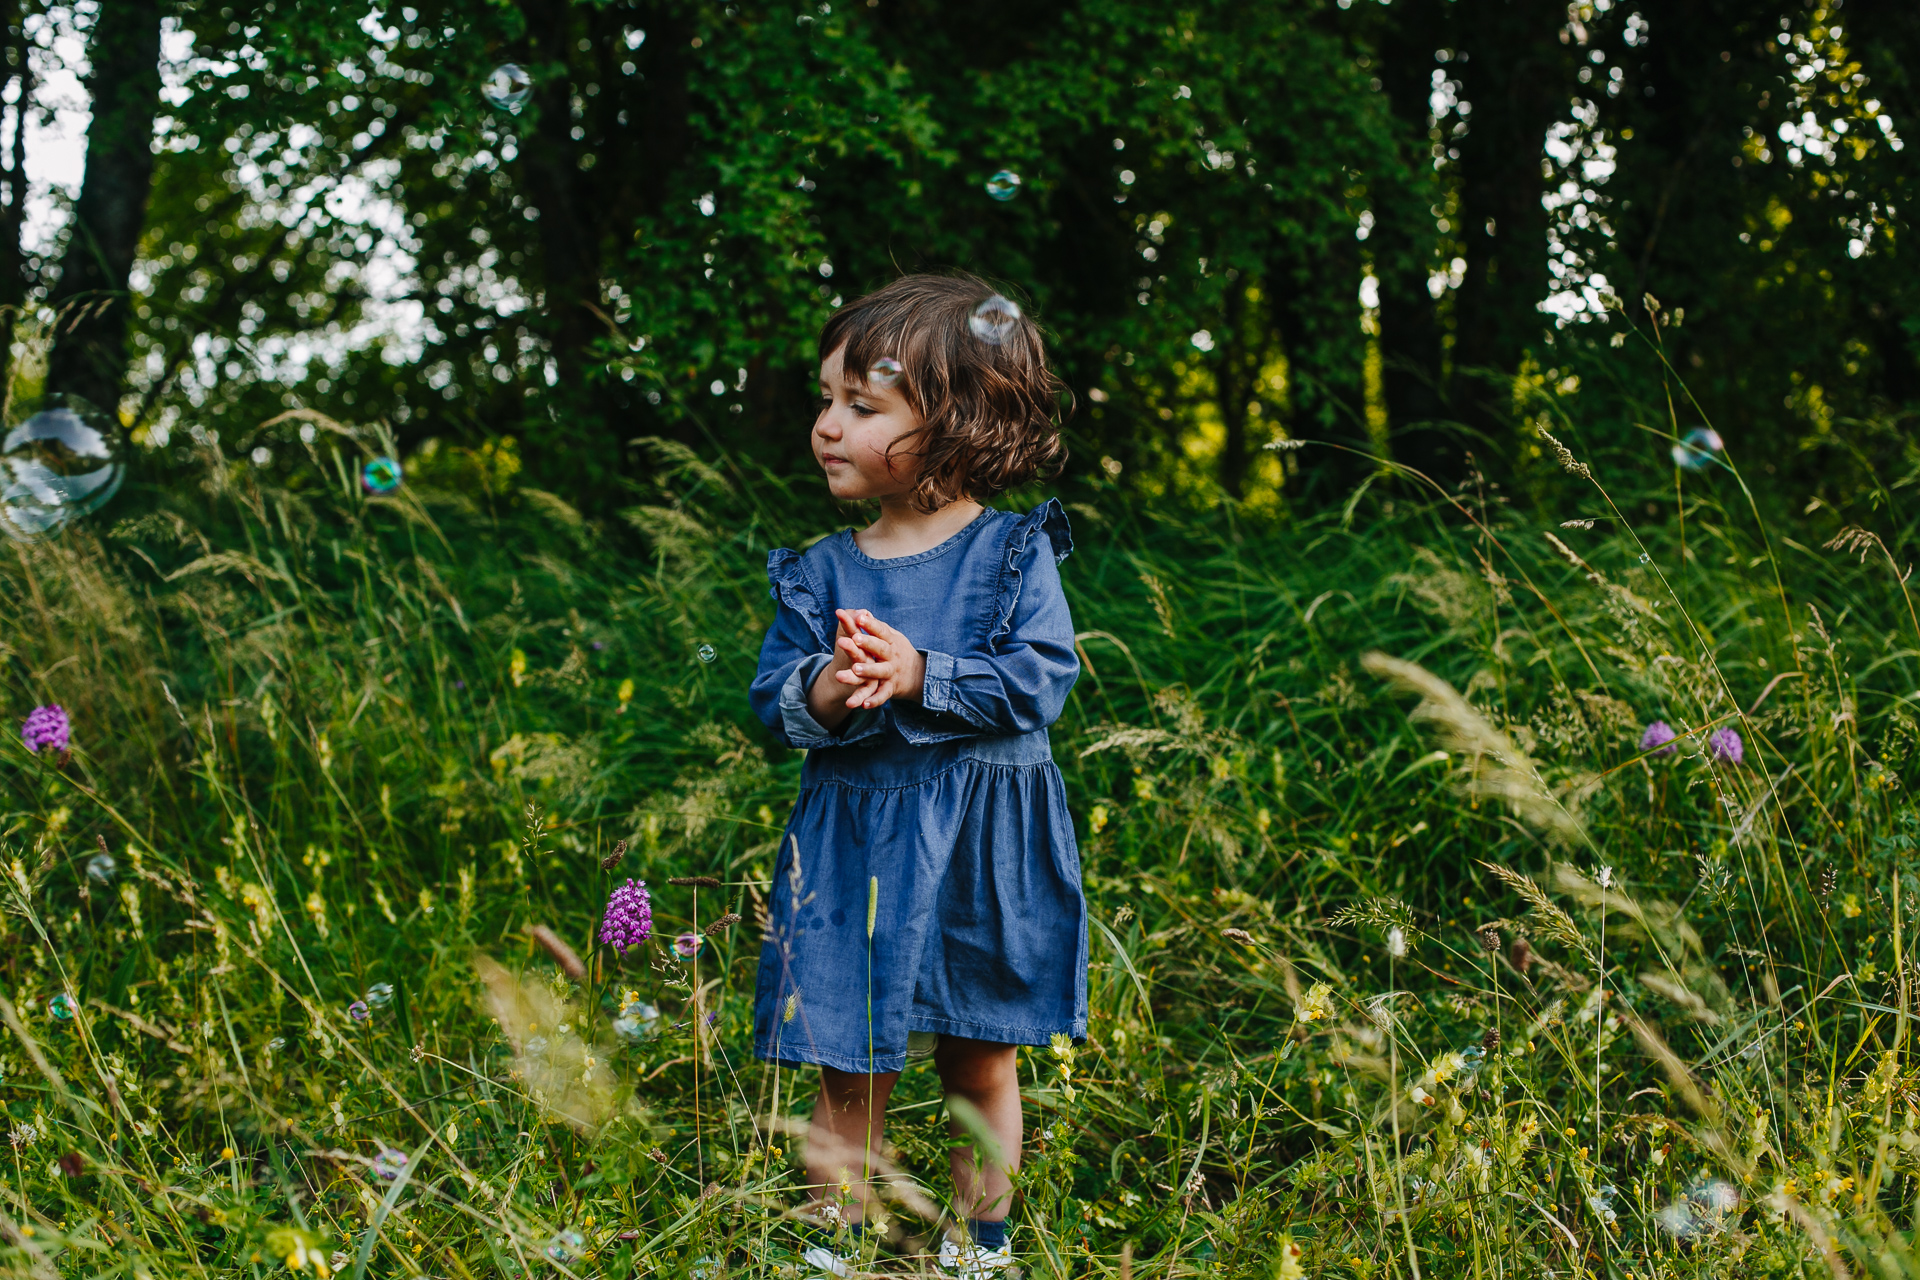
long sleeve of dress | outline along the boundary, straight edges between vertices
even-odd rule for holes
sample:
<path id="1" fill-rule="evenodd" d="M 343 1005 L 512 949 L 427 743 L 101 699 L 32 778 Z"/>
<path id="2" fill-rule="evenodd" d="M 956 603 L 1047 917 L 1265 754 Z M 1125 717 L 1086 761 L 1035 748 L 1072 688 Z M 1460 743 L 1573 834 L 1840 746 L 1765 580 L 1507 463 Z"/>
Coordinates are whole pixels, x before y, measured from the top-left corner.
<path id="1" fill-rule="evenodd" d="M 777 605 L 775 620 L 764 638 L 758 670 L 749 690 L 749 700 L 757 716 L 786 746 L 807 749 L 844 745 L 879 732 L 884 726 L 880 713 L 864 710 L 851 714 L 837 734 L 825 728 L 811 715 L 807 695 L 823 669 L 833 661 L 832 634 L 824 621 L 828 615 L 818 591 L 808 579 L 799 555 L 782 548 L 769 555 L 768 576 Z"/>
<path id="2" fill-rule="evenodd" d="M 1070 612 L 1057 567 L 1072 548 L 1065 515 L 1055 500 L 1022 519 L 1009 536 L 999 597 L 1000 619 L 981 651 L 953 654 L 924 649 L 926 667 L 921 703 L 890 703 L 897 727 L 909 742 L 928 743 L 969 736 L 1023 734 L 1050 726 L 1060 715 L 1079 671 Z"/>

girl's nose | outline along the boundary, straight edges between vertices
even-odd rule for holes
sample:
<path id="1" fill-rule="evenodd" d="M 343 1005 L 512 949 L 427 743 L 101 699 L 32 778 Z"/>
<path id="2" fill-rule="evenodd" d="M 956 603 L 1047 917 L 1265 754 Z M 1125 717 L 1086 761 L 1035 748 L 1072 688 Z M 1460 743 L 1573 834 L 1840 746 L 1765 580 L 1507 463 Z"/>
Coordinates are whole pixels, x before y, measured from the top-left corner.
<path id="1" fill-rule="evenodd" d="M 814 430 L 815 434 L 829 440 L 838 440 L 842 433 L 839 425 L 835 420 L 833 410 L 829 409 L 822 412 L 816 420 Z"/>

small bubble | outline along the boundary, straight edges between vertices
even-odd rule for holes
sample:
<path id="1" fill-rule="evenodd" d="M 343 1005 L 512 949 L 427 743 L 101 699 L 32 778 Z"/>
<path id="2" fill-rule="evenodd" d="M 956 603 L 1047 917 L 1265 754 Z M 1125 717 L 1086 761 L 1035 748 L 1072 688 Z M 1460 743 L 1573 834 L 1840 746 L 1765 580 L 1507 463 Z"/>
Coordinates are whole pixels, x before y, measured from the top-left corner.
<path id="1" fill-rule="evenodd" d="M 659 1012 L 656 1007 L 641 1001 L 634 1001 L 622 1007 L 619 1017 L 613 1022 L 613 1029 L 616 1035 L 624 1041 L 637 1042 L 652 1034 L 658 1022 Z"/>
<path id="2" fill-rule="evenodd" d="M 117 874 L 117 862 L 110 854 L 100 853 L 91 858 L 86 867 L 86 873 L 89 879 L 103 885 L 111 882 Z"/>
<path id="3" fill-rule="evenodd" d="M 348 1006 L 347 1011 L 349 1017 L 355 1022 L 366 1023 L 371 1020 L 371 1012 L 367 1004 L 363 1001 L 355 1001 Z"/>
<path id="4" fill-rule="evenodd" d="M 395 1181 L 405 1169 L 410 1160 L 407 1154 L 396 1149 L 383 1147 L 374 1158 L 373 1169 L 379 1180 L 387 1182 Z"/>
<path id="5" fill-rule="evenodd" d="M 981 302 L 974 310 L 970 318 L 969 327 L 974 336 L 992 345 L 999 346 L 1009 341 L 1019 327 L 1022 316 L 1020 306 L 1011 300 L 996 294 Z"/>
<path id="6" fill-rule="evenodd" d="M 572 1261 L 584 1246 L 584 1237 L 580 1232 L 572 1230 L 564 1230 L 554 1235 L 545 1248 L 545 1253 L 548 1258 L 557 1262 Z"/>
<path id="7" fill-rule="evenodd" d="M 1001 170 L 989 177 L 984 184 L 984 191 L 995 201 L 1004 203 L 1013 199 L 1018 193 L 1023 182 L 1019 174 L 1010 170 Z"/>
<path id="8" fill-rule="evenodd" d="M 526 1050 L 528 1054 L 538 1055 L 546 1052 L 548 1048 L 548 1042 L 545 1037 L 535 1036 L 528 1040 L 526 1044 Z"/>
<path id="9" fill-rule="evenodd" d="M 516 112 L 530 96 L 533 86 L 529 75 L 525 69 L 513 62 L 499 65 L 483 81 L 482 94 L 494 108 Z"/>
<path id="10" fill-rule="evenodd" d="M 365 1003 L 374 1008 L 384 1008 L 391 1002 L 394 992 L 392 984 L 384 982 L 380 982 L 371 985 L 364 994 Z"/>
<path id="11" fill-rule="evenodd" d="M 54 533 L 68 523 L 99 508 L 117 492 L 125 475 L 125 446 L 117 422 L 77 396 L 57 395 L 46 398 L 43 407 L 7 432 L 0 454 L 0 530 L 21 542 Z"/>
<path id="12" fill-rule="evenodd" d="M 77 1011 L 77 1004 L 69 994 L 63 992 L 51 997 L 48 1006 L 51 1016 L 60 1021 L 72 1020 L 75 1016 Z"/>
<path id="13" fill-rule="evenodd" d="M 690 961 L 698 957 L 704 948 L 706 940 L 703 934 L 689 932 L 677 936 L 672 945 L 676 956 L 683 961 Z"/>
<path id="14" fill-rule="evenodd" d="M 1649 564 L 1651 560 L 1650 554 L 1646 552 L 1641 552 L 1638 557 L 1638 562 L 1643 565 Z"/>
<path id="15" fill-rule="evenodd" d="M 266 1051 L 270 1053 L 280 1051 L 286 1047 L 287 1041 L 281 1037 L 276 1037 L 267 1042 L 265 1047 Z"/>
<path id="16" fill-rule="evenodd" d="M 868 372 L 867 379 L 870 386 L 883 389 L 891 389 L 898 386 L 903 376 L 903 367 L 900 361 L 890 356 L 884 356 L 876 360 Z"/>
<path id="17" fill-rule="evenodd" d="M 399 487 L 403 474 L 401 464 L 393 458 L 382 456 L 370 460 L 363 466 L 361 478 L 364 490 L 370 493 L 383 494 L 392 492 Z"/>
<path id="18" fill-rule="evenodd" d="M 1705 469 L 1724 448 L 1724 442 L 1718 433 L 1709 428 L 1696 428 L 1687 432 L 1680 442 L 1672 445 L 1671 454 L 1674 465 L 1684 470 L 1697 471 Z"/>
<path id="19" fill-rule="evenodd" d="M 711 644 L 701 644 L 697 651 L 698 658 L 704 664 L 710 664 L 717 660 L 717 651 Z"/>

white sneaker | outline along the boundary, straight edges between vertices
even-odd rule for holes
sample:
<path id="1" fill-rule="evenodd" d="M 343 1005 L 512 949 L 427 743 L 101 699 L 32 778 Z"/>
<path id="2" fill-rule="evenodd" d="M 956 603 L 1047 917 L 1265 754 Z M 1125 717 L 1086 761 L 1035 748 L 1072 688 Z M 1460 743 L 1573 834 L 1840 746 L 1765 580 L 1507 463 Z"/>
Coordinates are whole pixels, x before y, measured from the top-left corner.
<path id="1" fill-rule="evenodd" d="M 840 1280 L 849 1280 L 853 1273 L 849 1260 L 838 1255 L 825 1246 L 814 1246 L 804 1251 L 802 1256 L 804 1262 L 821 1274 L 836 1277 Z"/>
<path id="2" fill-rule="evenodd" d="M 971 1242 L 962 1245 L 950 1239 L 942 1241 L 938 1262 L 941 1269 L 967 1280 L 981 1280 L 992 1277 L 1014 1265 L 1014 1257 L 1005 1245 L 989 1250 Z"/>

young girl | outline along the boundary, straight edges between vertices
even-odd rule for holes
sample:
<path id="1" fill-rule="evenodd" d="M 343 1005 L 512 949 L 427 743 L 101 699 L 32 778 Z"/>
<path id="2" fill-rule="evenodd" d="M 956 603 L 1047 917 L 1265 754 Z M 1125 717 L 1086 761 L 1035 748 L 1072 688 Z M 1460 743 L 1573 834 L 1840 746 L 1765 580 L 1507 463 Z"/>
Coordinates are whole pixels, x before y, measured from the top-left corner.
<path id="1" fill-rule="evenodd" d="M 941 1265 L 974 1276 L 1009 1266 L 1004 1224 L 1023 1134 L 1015 1047 L 1085 1036 L 1087 934 L 1075 836 L 1047 735 L 1078 675 L 1073 626 L 1056 567 L 1072 549 L 1066 518 L 1057 500 L 1022 516 L 987 508 L 981 501 L 1059 465 L 1057 393 L 1037 327 L 977 278 L 906 276 L 837 312 L 820 336 L 820 407 L 811 443 L 835 499 L 879 504 L 870 527 L 826 536 L 803 555 L 776 549 L 767 568 L 778 607 L 750 693 L 755 710 L 781 740 L 808 751 L 775 876 L 773 922 L 759 962 L 755 1052 L 781 1064 L 820 1064 L 823 1082 L 808 1149 L 809 1177 L 857 1225 L 873 1203 L 864 1175 L 879 1148 L 886 1102 L 908 1056 L 929 1044 L 946 1093 L 975 1107 L 999 1149 L 953 1152 L 956 1209 L 968 1218 L 970 1245 L 943 1244 Z M 815 1248 L 808 1260 L 844 1276 L 845 1260 Z"/>

